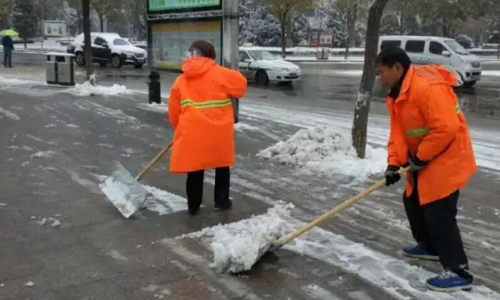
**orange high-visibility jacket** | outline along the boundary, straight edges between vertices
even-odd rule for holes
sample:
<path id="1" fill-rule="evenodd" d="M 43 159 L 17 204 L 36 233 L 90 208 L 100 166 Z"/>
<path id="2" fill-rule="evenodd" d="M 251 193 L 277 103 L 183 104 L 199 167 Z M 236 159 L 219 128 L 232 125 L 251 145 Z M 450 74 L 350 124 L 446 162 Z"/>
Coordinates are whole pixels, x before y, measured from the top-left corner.
<path id="1" fill-rule="evenodd" d="M 467 124 L 456 95 L 452 87 L 457 81 L 457 77 L 451 72 L 440 66 L 431 65 L 411 67 L 408 72 L 402 84 L 400 95 L 397 99 L 387 98 L 387 102 L 391 123 L 391 129 L 388 147 L 388 165 L 400 166 L 408 162 L 409 155 L 416 155 L 420 160 L 429 162 L 428 166 L 419 172 L 418 185 L 420 204 L 424 205 L 443 198 L 464 187 L 477 169 L 473 148 Z M 413 190 L 412 181 L 409 173 L 407 176 L 406 195 L 410 196 Z"/>
<path id="2" fill-rule="evenodd" d="M 184 61 L 182 68 L 183 74 L 177 78 L 172 88 L 168 104 L 168 113 L 170 122 L 175 131 L 172 152 L 170 162 L 170 171 L 176 173 L 183 173 L 220 167 L 235 166 L 234 117 L 232 98 L 242 98 L 246 92 L 247 82 L 239 71 L 228 69 L 220 66 L 212 59 L 201 57 L 196 57 Z"/>

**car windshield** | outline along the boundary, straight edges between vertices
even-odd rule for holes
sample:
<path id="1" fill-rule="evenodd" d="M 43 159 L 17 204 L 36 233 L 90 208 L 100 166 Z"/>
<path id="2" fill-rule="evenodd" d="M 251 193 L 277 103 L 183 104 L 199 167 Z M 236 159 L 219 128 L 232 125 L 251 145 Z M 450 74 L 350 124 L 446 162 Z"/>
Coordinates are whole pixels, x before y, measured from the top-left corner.
<path id="1" fill-rule="evenodd" d="M 250 50 L 249 53 L 251 55 L 253 59 L 258 60 L 275 60 L 276 58 L 274 55 L 269 52 L 265 50 Z"/>
<path id="2" fill-rule="evenodd" d="M 113 42 L 114 45 L 118 46 L 122 46 L 129 45 L 129 44 L 126 40 L 122 39 L 115 39 Z"/>
<path id="3" fill-rule="evenodd" d="M 447 46 L 451 48 L 451 50 L 457 54 L 462 55 L 470 55 L 470 53 L 462 46 L 457 42 L 454 40 L 445 40 L 444 42 Z"/>

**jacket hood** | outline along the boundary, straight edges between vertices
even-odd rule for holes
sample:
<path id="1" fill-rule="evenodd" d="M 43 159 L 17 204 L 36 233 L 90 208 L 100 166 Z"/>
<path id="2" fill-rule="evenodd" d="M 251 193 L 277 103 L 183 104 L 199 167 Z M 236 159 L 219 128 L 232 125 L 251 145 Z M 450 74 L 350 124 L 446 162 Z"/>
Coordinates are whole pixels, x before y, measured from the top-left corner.
<path id="1" fill-rule="evenodd" d="M 182 65 L 182 71 L 185 76 L 189 78 L 199 77 L 206 73 L 210 68 L 216 64 L 215 60 L 209 58 L 201 57 L 194 57 L 184 61 Z"/>

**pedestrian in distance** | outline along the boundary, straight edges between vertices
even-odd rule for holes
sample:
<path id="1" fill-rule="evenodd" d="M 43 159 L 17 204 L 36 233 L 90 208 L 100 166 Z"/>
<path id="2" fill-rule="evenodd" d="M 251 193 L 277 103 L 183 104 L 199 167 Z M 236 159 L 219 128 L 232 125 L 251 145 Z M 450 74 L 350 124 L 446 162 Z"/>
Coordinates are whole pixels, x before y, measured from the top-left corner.
<path id="1" fill-rule="evenodd" d="M 412 234 L 417 244 L 403 249 L 403 254 L 408 257 L 440 261 L 444 271 L 441 275 L 427 280 L 426 284 L 430 290 L 449 292 L 472 289 L 473 276 L 469 270 L 469 265 L 456 219 L 459 190 L 465 187 L 477 168 L 468 126 L 453 88 L 457 81 L 456 75 L 443 67 L 434 65 L 424 66 L 413 66 L 406 52 L 397 47 L 383 49 L 376 60 L 376 68 L 382 85 L 390 91 L 386 101 L 389 110 L 390 122 L 390 135 L 388 145 L 388 167 L 385 175 L 388 186 L 396 183 L 402 178 L 397 172 L 404 165 L 410 165 L 410 171 L 407 175 L 406 186 L 403 199 Z"/>
<path id="2" fill-rule="evenodd" d="M 14 50 L 14 44 L 12 38 L 9 36 L 4 36 L 2 39 L 2 43 L 4 55 L 4 60 L 3 60 L 5 69 L 6 68 L 12 68 L 12 54 Z"/>
<path id="3" fill-rule="evenodd" d="M 230 169 L 235 163 L 234 115 L 232 99 L 239 99 L 245 95 L 247 88 L 247 81 L 240 72 L 219 66 L 216 62 L 216 52 L 213 45 L 205 41 L 197 41 L 191 45 L 182 64 L 182 73 L 173 84 L 168 102 L 168 113 L 170 122 L 175 131 L 174 135 L 172 152 L 170 160 L 170 171 L 174 173 L 187 173 L 187 181 L 186 185 L 189 213 L 195 216 L 198 212 L 203 199 L 204 172 L 208 169 L 215 169 L 215 190 L 214 197 L 216 209 L 225 210 L 231 208 L 232 202 L 229 197 L 230 185 Z"/>

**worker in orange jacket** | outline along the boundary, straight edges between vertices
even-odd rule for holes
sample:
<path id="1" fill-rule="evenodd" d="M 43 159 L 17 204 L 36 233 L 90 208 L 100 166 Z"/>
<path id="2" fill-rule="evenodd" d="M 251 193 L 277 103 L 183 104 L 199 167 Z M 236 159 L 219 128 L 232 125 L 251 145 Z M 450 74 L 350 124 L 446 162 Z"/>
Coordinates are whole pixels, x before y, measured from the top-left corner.
<path id="1" fill-rule="evenodd" d="M 473 277 L 469 270 L 468 261 L 456 219 L 459 190 L 465 186 L 477 169 L 467 123 L 453 88 L 457 81 L 455 74 L 440 66 L 412 66 L 410 58 L 403 50 L 397 47 L 383 49 L 376 60 L 377 73 L 383 86 L 390 90 L 387 100 L 390 118 L 390 136 L 388 144 L 388 167 L 385 174 L 387 185 L 395 184 L 402 177 L 397 173 L 401 166 L 409 164 L 411 170 L 408 174 L 404 196 L 404 204 L 412 233 L 417 245 L 404 248 L 403 254 L 409 257 L 434 260 L 439 260 L 445 270 L 441 275 L 427 280 L 427 285 L 431 290 L 446 291 L 466 290 L 472 287 Z"/>
<path id="2" fill-rule="evenodd" d="M 202 203 L 204 176 L 204 170 L 215 168 L 215 208 L 222 210 L 229 209 L 232 205 L 229 195 L 230 185 L 230 169 L 235 163 L 234 115 L 232 99 L 239 99 L 245 95 L 247 88 L 247 81 L 239 71 L 228 69 L 216 64 L 216 52 L 213 45 L 205 41 L 198 41 L 192 44 L 182 65 L 182 75 L 177 78 L 172 88 L 168 104 L 169 120 L 175 131 L 169 169 L 174 173 L 187 173 L 187 193 L 189 213 L 193 215 L 197 214 Z"/>

